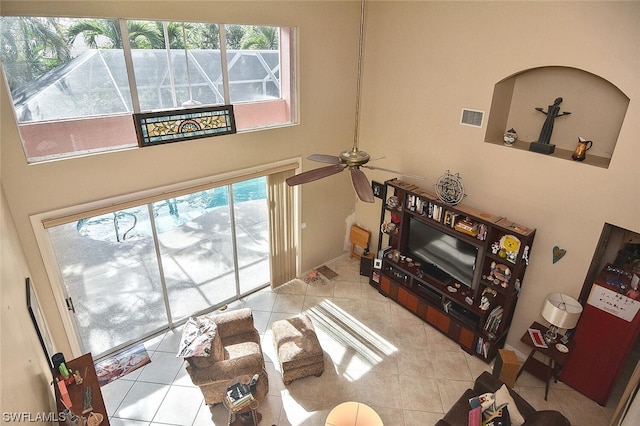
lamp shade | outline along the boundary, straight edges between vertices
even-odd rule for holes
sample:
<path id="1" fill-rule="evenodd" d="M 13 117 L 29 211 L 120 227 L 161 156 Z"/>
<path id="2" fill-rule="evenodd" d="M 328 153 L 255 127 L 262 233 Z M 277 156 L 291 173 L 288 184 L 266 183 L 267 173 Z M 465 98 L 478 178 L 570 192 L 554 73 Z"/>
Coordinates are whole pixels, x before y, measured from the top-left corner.
<path id="1" fill-rule="evenodd" d="M 572 329 L 576 326 L 582 310 L 582 306 L 578 301 L 571 297 L 560 293 L 550 293 L 546 297 L 541 314 L 549 323 L 559 328 L 566 329 Z"/>

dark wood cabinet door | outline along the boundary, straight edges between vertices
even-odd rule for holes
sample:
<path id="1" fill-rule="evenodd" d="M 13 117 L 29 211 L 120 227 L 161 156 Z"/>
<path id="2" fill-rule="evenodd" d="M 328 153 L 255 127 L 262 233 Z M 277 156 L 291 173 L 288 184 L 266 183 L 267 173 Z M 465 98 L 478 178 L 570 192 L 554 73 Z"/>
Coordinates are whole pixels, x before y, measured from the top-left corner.
<path id="1" fill-rule="evenodd" d="M 461 326 L 460 329 L 459 337 L 458 338 L 458 342 L 463 346 L 470 350 L 474 348 L 474 344 L 475 334 L 470 330 L 463 326 Z"/>
<path id="2" fill-rule="evenodd" d="M 390 294 L 391 284 L 391 283 L 390 279 L 383 275 L 383 276 L 380 277 L 380 290 L 383 294 L 388 295 Z"/>

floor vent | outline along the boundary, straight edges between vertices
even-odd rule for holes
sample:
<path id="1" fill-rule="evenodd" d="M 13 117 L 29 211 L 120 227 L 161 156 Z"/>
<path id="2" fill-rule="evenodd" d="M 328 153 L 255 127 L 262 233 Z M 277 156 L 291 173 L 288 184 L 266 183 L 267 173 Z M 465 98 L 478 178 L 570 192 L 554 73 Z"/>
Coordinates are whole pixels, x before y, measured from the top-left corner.
<path id="1" fill-rule="evenodd" d="M 461 116 L 461 124 L 466 125 L 477 127 L 482 127 L 483 119 L 484 115 L 484 111 L 475 110 L 467 109 L 463 109 Z"/>

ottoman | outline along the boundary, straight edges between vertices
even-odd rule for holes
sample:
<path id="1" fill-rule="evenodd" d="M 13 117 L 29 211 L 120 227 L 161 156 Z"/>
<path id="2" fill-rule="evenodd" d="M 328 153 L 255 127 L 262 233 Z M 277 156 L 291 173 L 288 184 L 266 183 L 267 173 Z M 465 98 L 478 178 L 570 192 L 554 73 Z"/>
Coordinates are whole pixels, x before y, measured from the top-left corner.
<path id="1" fill-rule="evenodd" d="M 324 369 L 323 349 L 320 345 L 310 318 L 305 314 L 301 314 L 294 317 L 274 322 L 272 327 L 274 342 L 282 373 L 284 383 L 288 385 L 294 380 L 314 375 L 319 376 L 323 373 Z"/>

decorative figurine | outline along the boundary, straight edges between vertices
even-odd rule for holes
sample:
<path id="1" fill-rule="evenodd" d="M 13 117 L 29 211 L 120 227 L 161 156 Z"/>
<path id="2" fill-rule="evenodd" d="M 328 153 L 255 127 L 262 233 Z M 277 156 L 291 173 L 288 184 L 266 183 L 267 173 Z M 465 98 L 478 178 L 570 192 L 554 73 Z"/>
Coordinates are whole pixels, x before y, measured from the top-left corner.
<path id="1" fill-rule="evenodd" d="M 78 370 L 76 370 L 73 374 L 75 381 L 75 383 L 79 385 L 83 383 L 83 378 L 80 374 L 80 371 Z"/>
<path id="2" fill-rule="evenodd" d="M 486 287 L 483 291 L 481 296 L 480 305 L 479 304 L 480 309 L 484 311 L 488 310 L 495 299 L 497 292 L 494 290 L 488 287 Z"/>
<path id="3" fill-rule="evenodd" d="M 491 248 L 492 254 L 497 255 L 500 250 L 500 243 L 498 242 L 494 242 L 491 246 Z"/>
<path id="4" fill-rule="evenodd" d="M 456 205 L 461 202 L 465 195 L 463 185 L 459 173 L 451 174 L 448 169 L 443 175 L 439 177 L 436 183 L 434 184 L 436 195 L 440 201 L 450 205 Z"/>
<path id="5" fill-rule="evenodd" d="M 550 141 L 554 125 L 555 118 L 558 117 L 571 114 L 570 112 L 564 112 L 560 113 L 560 105 L 563 101 L 562 96 L 555 99 L 553 105 L 548 105 L 548 110 L 546 113 L 540 106 L 534 109 L 541 112 L 547 116 L 541 130 L 539 138 L 537 142 L 531 142 L 529 149 L 531 151 L 547 154 L 553 153 L 555 149 L 555 145 L 550 144 Z"/>
<path id="6" fill-rule="evenodd" d="M 487 276 L 483 276 L 483 278 L 491 282 L 495 285 L 499 285 L 504 288 L 507 288 L 509 285 L 509 281 L 511 277 L 511 271 L 509 267 L 503 264 L 497 264 L 496 262 L 492 262 L 490 266 L 490 272 Z"/>
<path id="7" fill-rule="evenodd" d="M 499 245 L 500 249 L 498 255 L 502 258 L 504 258 L 512 263 L 515 263 L 519 250 L 521 244 L 520 240 L 516 237 L 512 235 L 504 235 L 499 241 Z"/>
<path id="8" fill-rule="evenodd" d="M 527 267 L 529 264 L 529 246 L 527 245 L 524 250 L 523 256 L 523 260 L 524 260 Z"/>
<path id="9" fill-rule="evenodd" d="M 516 131 L 512 128 L 508 130 L 504 134 L 503 138 L 504 142 L 504 145 L 508 146 L 512 146 L 516 141 L 517 139 L 517 135 Z"/>
<path id="10" fill-rule="evenodd" d="M 585 139 L 579 136 L 578 140 L 578 144 L 575 149 L 574 153 L 572 155 L 572 159 L 576 161 L 581 161 L 585 160 L 586 156 L 586 152 L 593 146 L 593 142 Z"/>

